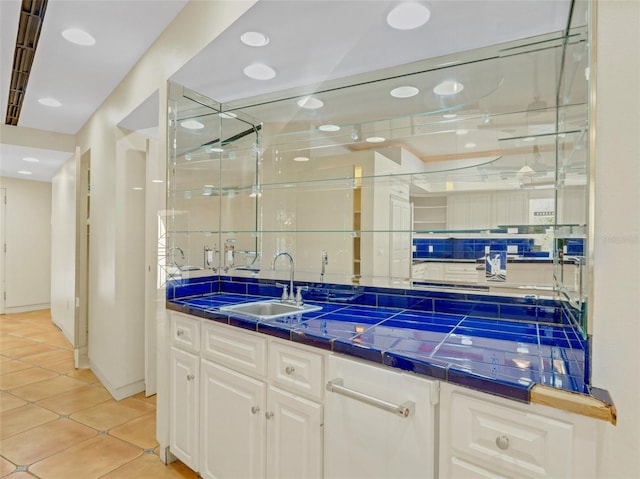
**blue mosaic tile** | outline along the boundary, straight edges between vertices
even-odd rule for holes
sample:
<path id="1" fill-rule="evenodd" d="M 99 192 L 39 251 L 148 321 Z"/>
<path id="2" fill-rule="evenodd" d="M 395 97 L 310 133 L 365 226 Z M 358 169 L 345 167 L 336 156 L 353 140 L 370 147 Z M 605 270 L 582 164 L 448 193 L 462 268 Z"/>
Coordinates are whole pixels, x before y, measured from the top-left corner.
<path id="1" fill-rule="evenodd" d="M 369 361 L 374 363 L 381 364 L 383 357 L 382 358 L 383 353 L 378 349 L 360 343 L 356 337 L 353 341 L 338 340 L 334 340 L 332 344 L 332 348 L 334 352 L 341 353 Z"/>
<path id="2" fill-rule="evenodd" d="M 500 304 L 499 310 L 500 312 L 500 317 L 504 319 L 537 320 L 537 310 L 538 308 L 534 305 L 529 306 L 517 305 Z"/>
<path id="3" fill-rule="evenodd" d="M 291 332 L 291 340 L 294 342 L 300 343 L 305 345 L 330 351 L 332 348 L 332 340 L 328 338 L 324 337 L 320 337 L 310 334 L 305 331 L 301 329 L 296 329 Z"/>
<path id="4" fill-rule="evenodd" d="M 391 307 L 401 309 L 414 309 L 428 311 L 433 311 L 433 300 L 429 298 L 424 298 L 412 296 L 386 295 L 378 295 L 378 307 Z"/>
<path id="5" fill-rule="evenodd" d="M 404 356 L 395 352 L 385 352 L 383 355 L 383 364 L 393 367 L 445 381 L 447 372 L 447 365 L 433 360 L 428 361 L 423 359 L 408 356 Z"/>
<path id="6" fill-rule="evenodd" d="M 529 390 L 532 384 L 526 384 L 514 383 L 497 378 L 488 377 L 466 371 L 453 367 L 449 367 L 447 374 L 447 381 L 462 386 L 514 400 L 526 403 L 528 403 L 530 395 Z"/>
<path id="7" fill-rule="evenodd" d="M 247 284 L 238 282 L 222 281 L 220 283 L 220 292 L 226 293 L 247 294 Z"/>
<path id="8" fill-rule="evenodd" d="M 289 322 L 283 320 L 279 321 L 262 321 L 257 324 L 257 331 L 261 333 L 267 334 L 271 336 L 277 337 L 281 339 L 290 340 L 291 336 L 292 324 Z"/>
<path id="9" fill-rule="evenodd" d="M 191 296 L 210 294 L 211 292 L 211 282 L 203 282 L 201 283 L 194 283 L 183 285 L 178 285 L 173 288 L 173 298 L 181 298 Z"/>
<path id="10" fill-rule="evenodd" d="M 466 301 L 434 300 L 434 310 L 438 312 L 469 315 L 488 317 L 499 317 L 499 309 L 497 304 L 489 303 L 483 303 Z"/>

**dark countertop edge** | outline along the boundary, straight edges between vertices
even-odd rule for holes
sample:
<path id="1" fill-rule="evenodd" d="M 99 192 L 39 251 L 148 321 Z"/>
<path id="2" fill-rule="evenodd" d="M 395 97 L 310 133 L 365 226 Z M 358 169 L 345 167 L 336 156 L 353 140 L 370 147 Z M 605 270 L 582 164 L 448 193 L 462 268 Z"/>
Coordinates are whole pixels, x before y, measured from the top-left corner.
<path id="1" fill-rule="evenodd" d="M 319 337 L 289 328 L 239 317 L 232 317 L 215 312 L 186 306 L 167 301 L 165 305 L 167 309 L 260 333 L 312 347 L 359 358 L 374 364 L 384 365 L 493 395 L 523 403 L 539 404 L 616 424 L 617 413 L 608 391 L 590 386 L 590 394 L 560 389 L 532 382 L 526 385 L 485 376 L 458 368 L 454 365 L 405 356 L 372 348 L 368 346 L 355 344 L 341 339 Z"/>

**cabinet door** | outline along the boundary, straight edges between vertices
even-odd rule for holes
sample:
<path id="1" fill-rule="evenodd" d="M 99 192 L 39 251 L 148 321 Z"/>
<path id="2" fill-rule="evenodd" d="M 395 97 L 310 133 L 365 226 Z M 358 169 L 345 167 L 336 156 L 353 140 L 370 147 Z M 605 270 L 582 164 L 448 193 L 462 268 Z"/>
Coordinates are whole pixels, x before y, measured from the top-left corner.
<path id="1" fill-rule="evenodd" d="M 278 388 L 270 387 L 268 399 L 267 444 L 267 477 L 275 479 L 303 479 L 322 478 L 322 431 L 323 413 L 321 404 L 299 397 Z"/>
<path id="2" fill-rule="evenodd" d="M 263 478 L 265 473 L 265 408 L 266 388 L 265 383 L 207 360 L 202 360 L 201 407 L 201 456 L 200 473 L 202 477 L 212 479 L 253 478 Z"/>
<path id="3" fill-rule="evenodd" d="M 170 417 L 170 448 L 172 453 L 193 470 L 197 470 L 198 464 L 198 431 L 199 419 L 198 415 L 199 385 L 198 379 L 199 367 L 199 357 L 195 355 L 172 346 L 171 351 L 171 370 L 170 374 L 171 386 Z"/>

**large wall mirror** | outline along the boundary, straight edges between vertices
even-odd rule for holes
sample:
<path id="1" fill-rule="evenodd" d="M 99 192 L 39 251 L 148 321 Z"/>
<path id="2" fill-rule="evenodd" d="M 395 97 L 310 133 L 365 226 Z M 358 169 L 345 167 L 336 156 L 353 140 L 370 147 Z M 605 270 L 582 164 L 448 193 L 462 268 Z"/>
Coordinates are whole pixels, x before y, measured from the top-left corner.
<path id="1" fill-rule="evenodd" d="M 167 278 L 189 278 L 214 275 L 288 279 L 288 264 L 271 264 L 277 252 L 288 251 L 295 260 L 295 280 L 313 283 L 404 288 L 432 288 L 512 295 L 537 295 L 566 299 L 582 310 L 586 297 L 586 242 L 588 166 L 588 61 L 587 28 L 583 25 L 562 32 L 481 49 L 305 87 L 222 104 L 173 82 L 170 89 L 170 153 L 166 264 Z"/>

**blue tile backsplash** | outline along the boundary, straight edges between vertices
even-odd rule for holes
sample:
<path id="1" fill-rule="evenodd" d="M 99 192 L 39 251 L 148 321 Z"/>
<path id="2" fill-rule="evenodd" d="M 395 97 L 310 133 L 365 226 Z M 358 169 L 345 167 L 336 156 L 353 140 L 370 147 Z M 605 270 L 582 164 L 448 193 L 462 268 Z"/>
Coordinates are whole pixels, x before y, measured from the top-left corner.
<path id="1" fill-rule="evenodd" d="M 579 312 L 565 302 L 534 297 L 509 297 L 462 293 L 336 285 L 311 285 L 304 301 L 321 305 L 323 310 L 296 316 L 260 321 L 239 315 L 221 313 L 218 308 L 223 305 L 260 299 L 278 298 L 281 293 L 272 280 L 266 280 L 211 276 L 213 277 L 172 281 L 167 289 L 168 308 L 274 336 L 392 366 L 518 400 L 527 401 L 530 387 L 537 383 L 582 393 L 588 392 L 590 379 L 589 345 L 582 332 Z"/>

